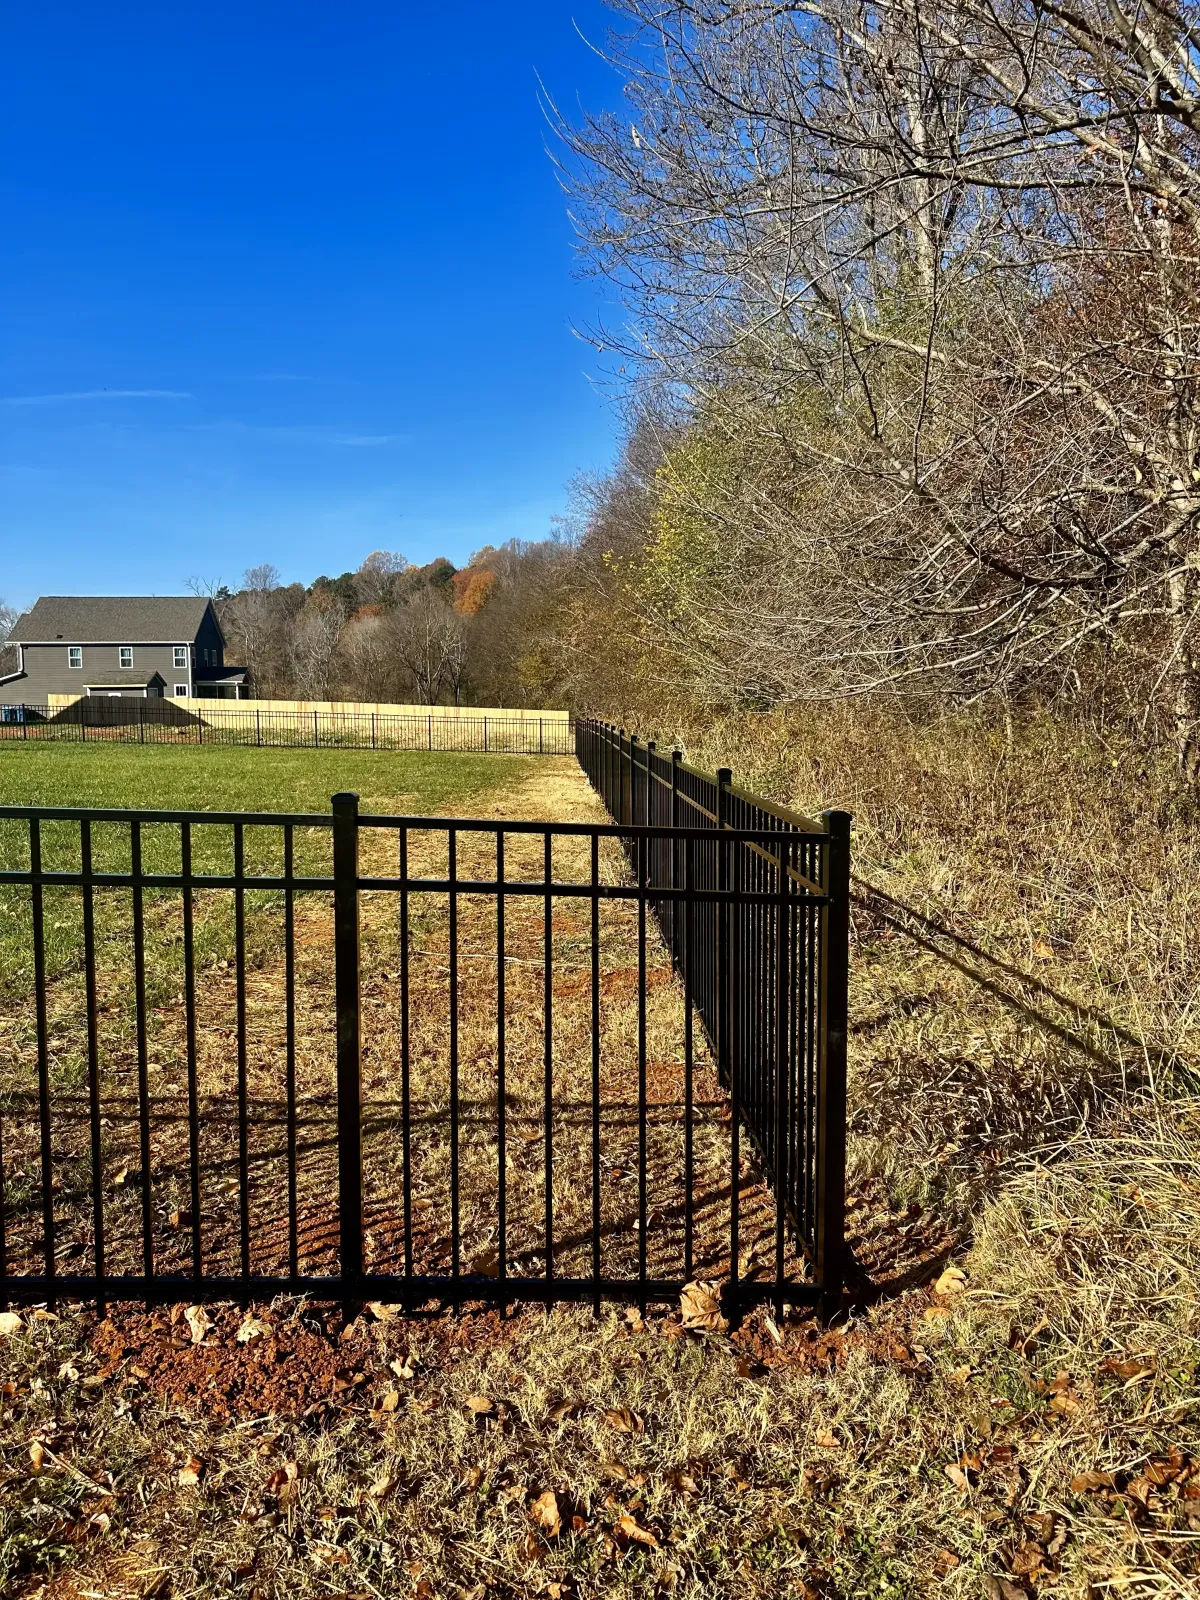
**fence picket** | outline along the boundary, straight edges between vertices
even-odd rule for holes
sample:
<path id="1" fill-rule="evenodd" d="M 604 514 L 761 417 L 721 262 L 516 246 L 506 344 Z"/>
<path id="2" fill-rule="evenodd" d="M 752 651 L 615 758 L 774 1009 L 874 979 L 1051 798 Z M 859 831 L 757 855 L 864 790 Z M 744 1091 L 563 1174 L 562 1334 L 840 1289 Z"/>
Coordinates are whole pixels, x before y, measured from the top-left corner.
<path id="1" fill-rule="evenodd" d="M 321 816 L 0 807 L 0 821 L 27 827 L 28 867 L 0 866 L 0 894 L 29 897 L 38 1042 L 33 1116 L 20 1121 L 5 1097 L 0 1137 L 0 1300 L 265 1298 L 285 1292 L 404 1303 L 625 1298 L 643 1304 L 675 1297 L 694 1273 L 724 1274 L 731 1304 L 814 1302 L 830 1315 L 839 1307 L 844 1267 L 845 1085 L 850 817 L 834 811 L 813 822 L 737 789 L 727 768 L 710 777 L 634 734 L 582 718 L 573 727 L 578 757 L 614 820 L 600 823 L 364 816 L 353 794 L 339 794 Z M 384 978 L 398 979 L 400 1108 L 393 1219 L 365 1224 L 361 894 L 397 895 L 399 971 L 372 974 L 372 996 Z M 297 993 L 309 1001 L 316 971 L 297 972 L 295 895 L 332 896 L 336 1183 L 300 1201 L 298 1161 L 310 1144 L 307 1088 L 302 1129 L 297 1107 Z M 68 1185 L 50 1067 L 48 995 L 58 978 L 47 964 L 47 892 L 82 896 L 90 1179 Z M 97 1045 L 101 948 L 111 978 L 112 937 L 99 935 L 96 888 L 131 896 L 137 1192 L 106 1200 L 100 1130 L 111 1126 L 107 1066 Z M 235 1042 L 235 1104 L 198 1089 L 199 1035 L 196 893 L 232 897 L 236 1024 L 204 1022 Z M 186 1132 L 173 1144 L 172 1115 L 149 1089 L 149 1019 L 161 1015 L 157 951 L 164 891 L 182 894 Z M 261 1123 L 283 1129 L 272 1152 L 260 1129 L 262 1055 L 269 1037 L 248 916 L 266 889 L 283 907 L 282 1115 Z M 90 1210 L 93 1271 L 70 1272 L 56 1258 L 57 1207 Z M 529 1052 L 509 1047 L 508 1014 L 518 992 L 542 1002 L 541 1056 L 522 1085 Z M 360 832 L 390 828 L 399 846 L 392 875 L 362 876 Z M 479 1097 L 479 985 L 495 1006 L 494 1078 Z M 194 844 L 200 830 L 233 828 L 232 869 L 206 870 Z M 332 873 L 297 872 L 297 840 L 322 828 L 332 843 Z M 97 859 L 93 824 L 128 828 L 128 871 Z M 507 988 L 532 914 L 540 988 Z M 337 1217 L 337 1269 L 319 1271 L 311 1256 L 326 1204 Z M 62 827 L 79 826 L 79 870 L 43 860 L 43 830 L 59 860 Z M 445 958 L 430 951 L 426 912 L 409 914 L 413 895 L 445 912 Z M 431 836 L 446 849 L 444 878 L 413 862 L 413 835 Z M 265 870 L 248 836 L 282 832 L 282 870 Z M 429 1033 L 429 979 L 440 970 L 448 1028 Z M 431 1214 L 429 1175 L 448 1147 L 448 1191 Z M 37 1169 L 41 1180 L 14 1210 L 8 1173 Z M 494 906 L 495 952 L 479 949 L 479 899 Z M 403 1235 L 394 1271 L 377 1258 L 397 1220 Z M 178 828 L 179 870 L 164 870 L 163 829 Z M 170 1190 L 190 1199 L 190 1218 L 165 1225 Z M 445 1048 L 449 1080 L 413 1077 Z M 140 1210 L 140 1237 L 118 1226 L 122 1205 Z M 480 1265 L 479 1231 L 486 1223 L 496 1265 Z M 479 1139 L 495 1140 L 481 1191 Z M 664 976 L 678 986 L 662 1000 L 650 996 Z M 269 1177 L 269 1161 L 286 1162 L 285 1182 Z M 224 1163 L 236 1178 L 209 1190 Z M 668 1019 L 679 1042 L 659 1042 Z M 261 1226 L 274 1205 L 280 1228 Z"/>

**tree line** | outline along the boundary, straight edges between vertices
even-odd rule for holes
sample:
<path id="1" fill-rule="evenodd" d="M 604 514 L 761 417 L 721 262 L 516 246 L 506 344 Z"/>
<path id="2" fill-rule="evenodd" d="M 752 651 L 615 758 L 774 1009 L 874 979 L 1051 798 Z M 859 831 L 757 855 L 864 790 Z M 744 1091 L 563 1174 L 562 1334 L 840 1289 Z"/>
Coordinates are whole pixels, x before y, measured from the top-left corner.
<path id="1" fill-rule="evenodd" d="M 588 334 L 612 362 L 628 420 L 621 457 L 606 478 L 579 483 L 570 524 L 560 537 L 481 551 L 462 570 L 377 553 L 343 577 L 287 587 L 261 567 L 219 602 L 232 656 L 249 666 L 262 693 L 588 707 L 646 725 L 713 709 L 768 708 L 845 696 L 929 706 L 1055 707 L 1172 743 L 1184 775 L 1200 776 L 1200 0 L 775 0 L 615 0 L 607 56 L 625 86 L 619 113 L 558 115 L 559 162 L 585 270 L 603 277 L 622 300 L 619 325 Z"/>
<path id="2" fill-rule="evenodd" d="M 585 263 L 621 291 L 622 325 L 592 335 L 622 366 L 634 417 L 626 460 L 592 505 L 579 550 L 579 589 L 604 595 L 606 639 L 656 687 L 704 705 L 776 705 L 835 696 L 1077 707 L 1172 739 L 1185 774 L 1200 777 L 1200 391 L 1200 15 L 1177 0 L 900 0 L 778 0 L 618 0 L 609 57 L 626 84 L 622 113 L 559 120 L 562 169 Z"/>

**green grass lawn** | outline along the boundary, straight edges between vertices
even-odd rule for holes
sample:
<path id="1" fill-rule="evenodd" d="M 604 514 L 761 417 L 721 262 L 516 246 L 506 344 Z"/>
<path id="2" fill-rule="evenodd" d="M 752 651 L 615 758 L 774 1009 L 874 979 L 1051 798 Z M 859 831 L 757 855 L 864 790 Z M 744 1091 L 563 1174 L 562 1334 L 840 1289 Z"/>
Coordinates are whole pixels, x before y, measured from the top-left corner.
<path id="1" fill-rule="evenodd" d="M 537 758 L 447 753 L 188 748 L 0 744 L 0 804 L 162 810 L 328 813 L 334 792 L 357 791 L 364 812 L 419 815 L 470 814 L 498 792 L 514 788 L 539 768 Z M 0 885 L 0 1104 L 14 1083 L 13 1062 L 32 1037 L 31 993 L 34 967 L 30 889 L 19 885 Z M 52 1003 L 62 1036 L 72 1043 L 56 1057 L 55 1076 L 77 1081 L 82 1073 L 82 893 L 74 887 L 49 887 L 44 891 L 45 969 L 52 985 L 65 981 Z M 147 1001 L 152 1010 L 179 992 L 183 980 L 179 891 L 150 889 L 144 893 Z M 95 897 L 97 960 L 102 983 L 114 988 L 126 1034 L 134 1022 L 131 971 L 132 906 L 128 890 L 100 890 Z M 195 948 L 198 971 L 228 959 L 233 951 L 232 903 L 228 892 L 196 892 Z M 252 969 L 277 950 L 280 891 L 247 891 L 246 954 Z M 200 873 L 230 873 L 234 863 L 233 827 L 216 823 L 192 826 L 193 866 Z M 81 824 L 65 820 L 41 825 L 42 864 L 50 870 L 81 870 Z M 166 873 L 181 871 L 181 829 L 175 822 L 142 825 L 143 869 Z M 92 826 L 93 864 L 98 871 L 131 870 L 131 828 L 122 821 Z M 279 874 L 284 866 L 283 828 L 259 825 L 245 831 L 245 866 L 250 873 Z M 295 871 L 325 877 L 331 872 L 331 829 L 318 827 L 295 830 Z M 27 820 L 0 818 L 0 869 L 25 869 L 30 864 L 30 829 Z M 368 831 L 361 846 L 366 855 L 378 841 Z"/>
<path id="2" fill-rule="evenodd" d="M 469 797 L 518 782 L 537 767 L 536 758 L 465 754 L 237 748 L 194 748 L 0 743 L 0 804 L 175 809 L 327 811 L 334 792 L 358 791 L 363 810 L 382 812 L 408 811 L 435 814 L 445 806 L 459 811 Z"/>

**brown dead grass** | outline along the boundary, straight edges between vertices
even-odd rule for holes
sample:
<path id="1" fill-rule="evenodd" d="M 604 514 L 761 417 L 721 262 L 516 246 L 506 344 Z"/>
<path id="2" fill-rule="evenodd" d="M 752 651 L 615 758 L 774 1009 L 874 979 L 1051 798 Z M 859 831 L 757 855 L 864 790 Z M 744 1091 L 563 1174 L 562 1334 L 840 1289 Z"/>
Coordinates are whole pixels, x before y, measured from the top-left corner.
<path id="1" fill-rule="evenodd" d="M 508 896 L 505 905 L 505 1161 L 508 1274 L 586 1277 L 592 1264 L 591 945 L 588 901 L 561 897 L 551 902 L 552 990 L 549 1113 L 545 1069 L 545 907 L 541 896 Z M 106 1266 L 109 1274 L 140 1270 L 144 1205 L 148 1207 L 156 1271 L 190 1271 L 193 1221 L 183 994 L 168 996 L 149 1015 L 149 1200 L 143 1183 L 134 1032 L 118 998 L 131 964 L 131 923 L 110 924 L 100 984 Z M 412 1264 L 417 1274 L 446 1275 L 452 1271 L 452 1186 L 450 914 L 447 894 L 410 895 L 409 976 Z M 459 1273 L 495 1275 L 499 1252 L 497 921 L 495 896 L 461 893 L 457 909 Z M 296 1222 L 298 1269 L 310 1276 L 336 1272 L 338 1256 L 332 922 L 330 897 L 316 892 L 295 897 Z M 261 895 L 249 908 L 246 1027 L 248 1125 L 246 1236 L 251 1272 L 286 1276 L 289 1255 L 284 908 Z M 367 1268 L 384 1274 L 404 1271 L 399 895 L 384 889 L 362 895 L 363 1134 Z M 633 906 L 605 900 L 600 909 L 601 1272 L 625 1278 L 639 1269 L 638 934 Z M 243 1242 L 237 1101 L 236 972 L 228 956 L 198 970 L 196 994 L 201 1258 L 206 1274 L 237 1274 Z M 646 1268 L 649 1277 L 685 1277 L 683 1003 L 667 953 L 648 918 L 646 952 Z M 697 1029 L 694 1071 L 693 1275 L 728 1278 L 731 1180 L 727 1100 Z M 94 1261 L 86 1084 L 54 1089 L 55 1215 L 60 1270 L 90 1271 Z M 26 1030 L 9 1057 L 26 1112 L 8 1132 L 10 1262 L 15 1271 L 37 1270 L 41 1231 L 33 1036 Z M 548 761 L 516 789 L 494 793 L 483 816 L 603 821 L 600 806 L 574 763 Z M 741 1157 L 739 1269 L 744 1278 L 773 1272 L 774 1205 L 754 1163 Z M 49 991 L 50 1034 L 57 1055 L 82 1056 L 85 1019 L 81 975 L 71 968 Z M 495 835 L 464 832 L 457 837 L 457 872 L 465 880 L 495 877 Z M 541 880 L 544 836 L 510 833 L 504 847 L 509 882 Z M 409 835 L 410 873 L 447 876 L 447 834 L 418 830 Z M 559 883 L 587 883 L 591 853 L 587 839 L 558 836 L 551 871 Z M 362 870 L 380 876 L 396 871 L 399 843 L 393 829 L 362 830 Z M 203 891 L 198 915 L 209 923 L 233 916 L 229 891 Z M 615 842 L 602 842 L 601 882 L 623 881 L 628 869 Z M 552 1262 L 547 1261 L 546 1162 L 552 1171 Z M 158 907 L 157 937 L 170 937 L 178 903 Z M 805 1270 L 789 1250 L 788 1269 L 799 1277 Z"/>
<path id="2" fill-rule="evenodd" d="M 268 1307 L 266 1316 L 299 1323 L 369 1379 L 324 1397 L 318 1414 L 214 1417 L 202 1394 L 169 1391 L 170 1359 L 123 1355 L 105 1378 L 87 1317 L 34 1322 L 10 1342 L 0 1450 L 0 1571 L 19 1596 L 245 1596 L 622 1597 L 1014 1600 L 1020 1596 L 1161 1600 L 1200 1595 L 1200 1213 L 1200 1114 L 1184 1083 L 1195 1047 L 1197 842 L 1194 820 L 1139 758 L 1035 727 L 1013 745 L 968 721 L 920 730 L 825 712 L 818 731 L 784 720 L 707 729 L 695 740 L 785 800 L 847 804 L 858 813 L 852 1222 L 856 1255 L 881 1298 L 831 1337 L 800 1318 L 775 1326 L 760 1312 L 730 1334 L 685 1335 L 677 1319 L 563 1309 L 510 1316 L 364 1320 L 347 1342 L 308 1307 Z M 529 1070 L 537 1090 L 539 971 L 527 993 Z M 223 1326 L 218 1349 L 188 1362 L 244 1370 Z M 58 1460 L 31 1476 L 29 1441 L 44 1439 Z M 616 1004 L 630 960 L 613 958 L 605 991 Z M 173 1337 L 164 1330 L 129 1329 L 129 1348 Z M 203 1463 L 195 1486 L 178 1482 L 190 1457 Z M 934 1287 L 953 1247 L 960 1274 Z"/>

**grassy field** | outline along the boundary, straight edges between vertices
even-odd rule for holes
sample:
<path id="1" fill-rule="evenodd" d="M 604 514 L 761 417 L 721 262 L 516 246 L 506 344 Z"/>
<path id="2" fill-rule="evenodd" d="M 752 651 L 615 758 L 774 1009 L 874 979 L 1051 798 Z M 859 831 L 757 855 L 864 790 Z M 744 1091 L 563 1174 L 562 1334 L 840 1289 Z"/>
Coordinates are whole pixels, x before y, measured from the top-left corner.
<path id="1" fill-rule="evenodd" d="M 1138 756 L 1036 731 L 1023 746 L 974 725 L 902 727 L 826 718 L 813 741 L 799 724 L 730 724 L 696 738 L 702 757 L 728 756 L 755 783 L 797 803 L 850 803 L 858 816 L 851 1220 L 863 1281 L 856 1314 L 830 1333 L 799 1317 L 686 1327 L 679 1310 L 522 1313 L 405 1320 L 380 1307 L 344 1330 L 332 1310 L 286 1302 L 257 1309 L 265 1330 L 241 1343 L 242 1308 L 219 1311 L 198 1345 L 186 1320 L 127 1309 L 100 1326 L 86 1310 L 26 1319 L 0 1342 L 0 1590 L 54 1600 L 158 1596 L 414 1596 L 427 1600 L 653 1596 L 859 1600 L 912 1597 L 1172 1600 L 1200 1594 L 1200 1110 L 1194 1095 L 1200 847 L 1193 811 Z M 440 805 L 559 814 L 585 799 L 565 764 L 545 764 Z M 518 999 L 536 1057 L 536 968 Z M 386 930 L 366 911 L 382 973 L 394 971 Z M 385 979 L 370 1004 L 388 1011 Z"/>
<path id="2" fill-rule="evenodd" d="M 242 749 L 0 744 L 0 804 L 181 809 L 327 811 L 334 792 L 358 791 L 363 810 L 390 813 L 420 810 L 433 815 L 450 806 L 462 813 L 465 801 L 516 781 L 537 769 L 534 759 L 507 756 Z"/>

